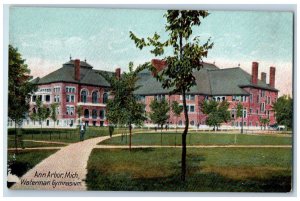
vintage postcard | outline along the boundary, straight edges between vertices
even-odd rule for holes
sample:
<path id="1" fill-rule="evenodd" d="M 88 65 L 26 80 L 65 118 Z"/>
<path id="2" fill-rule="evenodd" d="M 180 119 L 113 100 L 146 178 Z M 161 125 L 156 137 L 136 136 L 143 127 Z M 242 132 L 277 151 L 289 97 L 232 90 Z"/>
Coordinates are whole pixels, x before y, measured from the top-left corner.
<path id="1" fill-rule="evenodd" d="M 8 68 L 7 175 L 8 191 L 23 190 L 112 191 L 191 192 L 293 192 L 293 74 L 294 12 L 264 11 L 178 10 L 86 8 L 76 7 L 33 7 L 9 6 L 9 45 L 7 49 L 9 57 Z"/>

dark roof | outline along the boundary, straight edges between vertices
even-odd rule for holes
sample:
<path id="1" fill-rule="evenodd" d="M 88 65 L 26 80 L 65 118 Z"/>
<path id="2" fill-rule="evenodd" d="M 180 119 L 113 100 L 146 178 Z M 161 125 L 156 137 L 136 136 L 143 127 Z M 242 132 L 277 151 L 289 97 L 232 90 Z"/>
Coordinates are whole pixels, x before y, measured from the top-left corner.
<path id="1" fill-rule="evenodd" d="M 211 95 L 249 95 L 249 93 L 242 88 L 247 87 L 252 87 L 270 90 L 273 91 L 279 91 L 260 80 L 258 80 L 258 85 L 253 85 L 251 82 L 251 75 L 239 67 L 232 68 L 220 69 L 212 64 L 205 64 L 204 68 L 200 70 L 193 73 L 196 79 L 196 85 L 191 88 L 188 94 Z M 138 83 L 141 87 L 136 91 L 136 94 L 144 95 L 167 94 L 173 89 L 163 89 L 158 81 L 152 76 L 150 72 L 147 73 L 144 69 L 141 73 Z"/>
<path id="2" fill-rule="evenodd" d="M 57 82 L 62 82 L 77 83 L 97 86 L 108 87 L 110 86 L 108 82 L 99 74 L 100 70 L 94 70 L 92 66 L 86 62 L 82 61 L 80 61 L 80 81 L 75 80 L 75 75 L 74 60 L 70 60 L 69 62 L 65 63 L 62 67 L 55 71 L 41 78 L 35 79 L 31 82 L 35 81 L 35 83 L 40 84 L 47 84 Z M 109 73 L 113 74 L 112 72 L 108 72 Z M 107 72 L 107 71 L 101 71 L 103 72 Z"/>

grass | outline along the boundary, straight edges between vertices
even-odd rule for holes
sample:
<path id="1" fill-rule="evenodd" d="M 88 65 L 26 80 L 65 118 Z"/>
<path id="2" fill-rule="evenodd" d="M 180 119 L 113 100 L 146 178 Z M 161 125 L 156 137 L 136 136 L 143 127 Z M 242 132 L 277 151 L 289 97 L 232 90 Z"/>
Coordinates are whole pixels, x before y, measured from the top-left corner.
<path id="1" fill-rule="evenodd" d="M 131 191 L 185 191 L 208 192 L 287 192 L 291 190 L 291 177 L 292 155 L 291 149 L 283 148 L 223 148 L 205 149 L 189 148 L 187 151 L 187 178 L 186 182 L 180 182 L 180 169 L 181 149 L 169 148 L 149 148 L 145 149 L 133 149 L 131 152 L 124 149 L 94 149 L 89 159 L 88 163 L 87 186 L 89 190 Z"/>
<path id="2" fill-rule="evenodd" d="M 19 141 L 17 147 L 24 148 L 28 148 L 45 147 L 61 147 L 66 146 L 66 144 L 52 143 L 46 143 L 30 141 L 24 141 L 22 142 L 23 144 L 22 143 L 21 145 L 21 141 Z M 8 140 L 8 149 L 15 148 L 15 141 L 13 139 L 9 139 L 11 140 Z"/>
<path id="3" fill-rule="evenodd" d="M 32 169 L 33 167 L 44 159 L 56 152 L 58 150 L 22 150 L 17 153 L 14 151 L 8 151 L 8 165 L 11 169 L 11 173 L 20 177 L 25 174 L 28 170 Z"/>
<path id="4" fill-rule="evenodd" d="M 280 137 L 272 135 L 262 135 L 232 134 L 224 134 L 218 133 L 220 134 L 210 133 L 189 133 L 187 136 L 187 145 L 218 145 L 235 144 L 235 135 L 237 138 L 236 144 L 245 145 L 292 145 L 292 138 L 287 136 L 288 137 Z M 136 134 L 132 135 L 132 145 L 161 145 L 161 135 L 158 131 L 158 133 L 146 133 Z M 162 133 L 162 145 L 181 145 L 181 133 Z M 104 141 L 98 144 L 117 145 L 124 145 L 128 144 L 128 138 L 123 137 L 115 137 Z"/>
<path id="5" fill-rule="evenodd" d="M 19 138 L 19 144 L 18 142 L 19 146 L 20 144 L 21 139 L 27 140 L 31 140 L 61 142 L 72 143 L 79 142 L 80 138 L 79 129 L 50 129 L 44 128 L 46 129 L 42 129 L 42 133 L 40 133 L 40 129 L 21 129 L 21 133 L 20 134 L 20 130 L 18 134 Z M 108 128 L 109 127 L 88 127 L 85 134 L 85 139 L 95 138 L 96 137 L 105 136 L 109 135 Z M 8 140 L 10 141 L 14 141 L 14 137 L 15 138 L 13 129 L 9 129 L 8 132 Z M 114 133 L 117 133 L 121 131 L 121 129 L 115 129 Z M 13 148 L 14 146 L 14 142 L 13 143 Z M 51 134 L 51 138 L 50 140 L 50 136 Z"/>

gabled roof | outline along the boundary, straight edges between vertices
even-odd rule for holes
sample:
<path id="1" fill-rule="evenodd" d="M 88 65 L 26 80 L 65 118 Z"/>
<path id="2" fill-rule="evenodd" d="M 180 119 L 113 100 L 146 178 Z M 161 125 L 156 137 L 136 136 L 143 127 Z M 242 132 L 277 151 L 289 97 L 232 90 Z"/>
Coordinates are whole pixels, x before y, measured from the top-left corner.
<path id="1" fill-rule="evenodd" d="M 74 60 L 70 60 L 69 62 L 65 63 L 62 67 L 55 71 L 41 78 L 36 78 L 31 82 L 35 81 L 36 84 L 46 84 L 58 82 L 78 83 L 83 84 L 97 86 L 108 87 L 110 86 L 108 82 L 99 74 L 100 70 L 94 70 L 92 66 L 86 62 L 82 61 L 80 61 L 80 81 L 75 80 L 75 75 Z M 112 74 L 114 74 L 111 72 L 107 72 Z M 107 71 L 103 71 L 101 72 L 105 72 Z"/>
<path id="2" fill-rule="evenodd" d="M 251 87 L 265 89 L 273 91 L 279 91 L 260 80 L 259 79 L 257 85 L 251 84 L 251 75 L 239 67 L 232 68 L 220 69 L 212 64 L 204 64 L 204 68 L 200 69 L 200 70 L 193 73 L 196 79 L 196 85 L 192 87 L 187 94 L 194 94 L 215 96 L 222 95 L 249 95 L 249 93 L 242 88 L 246 87 Z M 146 71 L 141 72 L 140 79 L 137 84 L 141 86 L 136 92 L 136 94 L 144 95 L 167 94 L 173 89 L 163 89 L 158 81 L 152 76 L 150 72 L 146 73 Z"/>

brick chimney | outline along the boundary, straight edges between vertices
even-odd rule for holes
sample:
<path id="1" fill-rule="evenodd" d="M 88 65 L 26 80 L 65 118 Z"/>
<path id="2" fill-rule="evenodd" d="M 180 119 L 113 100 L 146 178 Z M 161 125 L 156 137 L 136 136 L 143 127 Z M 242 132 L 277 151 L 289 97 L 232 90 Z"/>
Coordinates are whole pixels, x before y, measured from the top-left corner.
<path id="1" fill-rule="evenodd" d="M 120 68 L 116 68 L 115 70 L 115 74 L 117 79 L 120 79 L 121 73 L 121 69 Z"/>
<path id="2" fill-rule="evenodd" d="M 152 67 L 153 65 L 156 70 L 156 72 L 152 72 L 152 75 L 155 76 L 156 76 L 156 74 L 162 70 L 167 66 L 167 62 L 159 59 L 152 59 L 151 61 Z"/>
<path id="3" fill-rule="evenodd" d="M 261 72 L 261 81 L 265 83 L 266 83 L 266 73 L 265 72 Z"/>
<path id="4" fill-rule="evenodd" d="M 79 59 L 75 59 L 74 64 L 75 76 L 75 80 L 80 81 L 80 60 Z"/>
<path id="5" fill-rule="evenodd" d="M 270 67 L 270 79 L 269 84 L 270 86 L 275 88 L 275 74 L 276 68 L 274 67 Z"/>
<path id="6" fill-rule="evenodd" d="M 251 80 L 252 84 L 257 84 L 258 78 L 258 62 L 252 62 L 252 82 Z"/>

